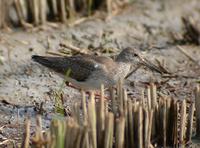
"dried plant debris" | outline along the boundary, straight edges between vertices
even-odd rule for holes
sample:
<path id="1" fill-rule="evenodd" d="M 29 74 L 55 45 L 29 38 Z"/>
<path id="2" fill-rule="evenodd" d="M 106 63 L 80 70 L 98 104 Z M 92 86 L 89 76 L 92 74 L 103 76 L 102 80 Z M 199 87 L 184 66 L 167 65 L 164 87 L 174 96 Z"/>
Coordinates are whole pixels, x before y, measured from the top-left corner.
<path id="1" fill-rule="evenodd" d="M 184 30 L 183 34 L 173 34 L 173 36 L 174 40 L 180 43 L 181 44 L 186 44 L 190 43 L 191 44 L 200 45 L 200 21 L 199 17 L 197 18 L 192 16 L 188 16 L 186 17 L 182 17 L 183 28 Z"/>
<path id="2" fill-rule="evenodd" d="M 184 25 L 185 31 L 185 32 L 183 36 L 186 41 L 190 43 L 197 44 L 195 45 L 200 45 L 200 19 L 196 20 L 195 21 L 194 17 L 182 17 L 182 21 Z"/>
<path id="3" fill-rule="evenodd" d="M 0 3 L 0 28 L 5 27 L 7 27 L 7 25 L 15 25 L 13 26 L 19 25 L 24 27 L 25 28 L 31 28 L 34 26 L 44 25 L 47 24 L 47 21 L 59 21 L 63 23 L 70 23 L 70 20 L 74 20 L 77 16 L 87 16 L 92 15 L 95 10 L 99 10 L 99 9 L 103 10 L 109 14 L 110 15 L 114 14 L 119 8 L 128 3 L 128 0 L 47 0 L 28 0 L 30 1 L 24 0 L 1 0 Z"/>
<path id="4" fill-rule="evenodd" d="M 194 99 L 186 100 L 187 99 L 181 100 L 175 98 L 163 97 L 159 97 L 157 94 L 157 89 L 155 84 L 151 83 L 147 88 L 141 99 L 130 99 L 126 91 L 122 86 L 122 82 L 119 82 L 116 89 L 111 90 L 111 100 L 106 100 L 105 97 L 104 86 L 101 87 L 101 99 L 96 101 L 95 100 L 94 92 L 91 92 L 88 99 L 86 99 L 86 94 L 82 90 L 82 103 L 74 105 L 74 109 L 71 116 L 53 119 L 49 130 L 45 131 L 42 130 L 42 121 L 41 116 L 37 116 L 36 121 L 36 130 L 30 137 L 30 119 L 26 120 L 26 126 L 22 143 L 22 147 L 28 147 L 30 142 L 31 147 L 92 147 L 96 148 L 99 147 L 105 147 L 103 148 L 112 147 L 126 147 L 124 148 L 133 147 L 169 147 L 190 146 L 194 129 L 193 125 L 194 115 Z M 198 86 L 195 92 L 196 99 L 199 99 L 199 89 Z M 199 124 L 198 119 L 196 124 Z"/>

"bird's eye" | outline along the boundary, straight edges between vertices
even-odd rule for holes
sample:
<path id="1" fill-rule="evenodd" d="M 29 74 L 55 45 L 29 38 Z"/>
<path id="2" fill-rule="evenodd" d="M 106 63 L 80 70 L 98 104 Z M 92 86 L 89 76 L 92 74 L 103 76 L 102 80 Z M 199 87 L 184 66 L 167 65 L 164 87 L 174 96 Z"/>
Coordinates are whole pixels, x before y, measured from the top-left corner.
<path id="1" fill-rule="evenodd" d="M 138 56 L 138 54 L 134 53 L 134 56 Z"/>

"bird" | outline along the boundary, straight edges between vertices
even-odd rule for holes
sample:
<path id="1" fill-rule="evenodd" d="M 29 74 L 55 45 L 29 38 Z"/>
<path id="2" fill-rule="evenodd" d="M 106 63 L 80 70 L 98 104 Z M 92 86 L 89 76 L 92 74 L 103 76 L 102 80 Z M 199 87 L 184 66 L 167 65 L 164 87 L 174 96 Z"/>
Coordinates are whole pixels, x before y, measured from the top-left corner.
<path id="1" fill-rule="evenodd" d="M 81 55 L 57 57 L 45 56 L 34 55 L 32 56 L 32 60 L 42 65 L 47 67 L 60 74 L 60 76 L 64 78 L 66 80 L 65 81 L 69 82 L 82 90 L 88 91 L 89 90 L 100 90 L 102 84 L 107 88 L 115 86 L 120 79 L 124 79 L 129 73 L 131 69 L 131 66 L 134 65 L 142 64 L 146 66 L 159 72 L 161 71 L 158 68 L 153 65 L 148 63 L 140 54 L 137 49 L 131 48 L 126 48 L 120 52 L 118 56 L 114 59 L 111 58 L 106 56 L 87 55 Z M 67 77 L 66 74 L 67 72 L 69 72 Z"/>

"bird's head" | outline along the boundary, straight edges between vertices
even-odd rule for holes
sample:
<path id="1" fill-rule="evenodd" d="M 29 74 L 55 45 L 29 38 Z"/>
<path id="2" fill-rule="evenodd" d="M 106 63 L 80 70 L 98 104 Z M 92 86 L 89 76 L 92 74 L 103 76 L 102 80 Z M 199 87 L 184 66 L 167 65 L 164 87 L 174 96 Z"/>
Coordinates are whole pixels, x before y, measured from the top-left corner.
<path id="1" fill-rule="evenodd" d="M 136 49 L 128 48 L 126 48 L 123 50 L 122 51 L 117 57 L 116 60 L 117 62 L 121 62 L 133 64 L 137 64 L 141 62 L 141 57 L 139 53 Z"/>

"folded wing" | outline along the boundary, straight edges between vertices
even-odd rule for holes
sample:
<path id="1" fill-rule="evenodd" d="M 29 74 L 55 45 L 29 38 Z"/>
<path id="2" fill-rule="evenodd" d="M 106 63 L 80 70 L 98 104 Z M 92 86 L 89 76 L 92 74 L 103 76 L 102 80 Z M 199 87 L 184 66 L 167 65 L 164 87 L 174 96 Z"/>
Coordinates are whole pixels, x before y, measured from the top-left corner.
<path id="1" fill-rule="evenodd" d="M 69 69 L 70 71 L 69 77 L 70 77 L 78 81 L 84 81 L 89 77 L 92 72 L 101 68 L 101 64 L 100 64 L 94 60 L 94 57 L 86 56 L 81 56 L 63 57 L 51 57 L 34 55 L 32 58 L 33 60 L 55 71 L 64 75 L 66 74 Z"/>

